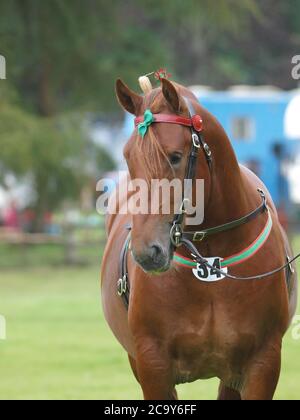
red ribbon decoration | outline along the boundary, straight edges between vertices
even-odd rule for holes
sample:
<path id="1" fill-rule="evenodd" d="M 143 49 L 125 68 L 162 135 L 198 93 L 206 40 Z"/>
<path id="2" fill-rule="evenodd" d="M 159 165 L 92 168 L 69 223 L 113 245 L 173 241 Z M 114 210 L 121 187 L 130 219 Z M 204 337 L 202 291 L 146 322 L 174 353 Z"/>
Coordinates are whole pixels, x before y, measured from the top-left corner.
<path id="1" fill-rule="evenodd" d="M 163 68 L 158 69 L 154 74 L 154 76 L 157 80 L 161 81 L 161 79 L 166 78 L 164 79 L 169 79 L 171 76 L 171 74 L 166 72 L 168 71 L 167 70 Z"/>

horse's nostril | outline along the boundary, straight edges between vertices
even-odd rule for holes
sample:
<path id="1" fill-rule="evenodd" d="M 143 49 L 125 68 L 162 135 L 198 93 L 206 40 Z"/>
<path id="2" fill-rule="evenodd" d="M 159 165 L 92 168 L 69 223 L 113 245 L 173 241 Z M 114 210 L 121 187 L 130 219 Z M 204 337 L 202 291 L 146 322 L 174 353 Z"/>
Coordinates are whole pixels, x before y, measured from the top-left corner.
<path id="1" fill-rule="evenodd" d="M 161 247 L 157 245 L 153 245 L 151 246 L 152 256 L 153 260 L 156 261 L 160 259 L 163 254 L 163 251 Z"/>

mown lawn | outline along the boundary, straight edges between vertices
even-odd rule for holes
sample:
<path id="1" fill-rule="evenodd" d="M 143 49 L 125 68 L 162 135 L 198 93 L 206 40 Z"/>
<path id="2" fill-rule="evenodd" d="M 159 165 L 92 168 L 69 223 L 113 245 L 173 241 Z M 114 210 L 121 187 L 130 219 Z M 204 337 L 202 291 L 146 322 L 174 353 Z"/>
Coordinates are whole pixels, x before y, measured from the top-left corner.
<path id="1" fill-rule="evenodd" d="M 0 341 L 0 399 L 132 399 L 141 398 L 141 392 L 129 368 L 126 355 L 119 345 L 106 325 L 101 312 L 99 284 L 99 270 L 97 265 L 81 268 L 47 267 L 1 270 L 0 277 L 0 313 L 6 317 L 7 325 L 7 341 Z M 276 397 L 280 399 L 300 399 L 300 341 L 294 341 L 288 332 L 284 345 L 282 374 Z M 218 385 L 216 380 L 198 382 L 178 387 L 180 399 L 215 399 Z"/>

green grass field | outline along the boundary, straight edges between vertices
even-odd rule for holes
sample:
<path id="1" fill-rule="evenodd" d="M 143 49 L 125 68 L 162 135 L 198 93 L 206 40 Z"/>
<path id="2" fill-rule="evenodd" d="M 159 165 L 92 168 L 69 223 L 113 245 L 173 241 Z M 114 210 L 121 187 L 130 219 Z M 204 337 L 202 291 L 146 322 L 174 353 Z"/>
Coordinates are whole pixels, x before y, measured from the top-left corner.
<path id="1" fill-rule="evenodd" d="M 7 325 L 7 341 L 0 341 L 0 399 L 139 399 L 143 396 L 130 370 L 126 355 L 109 330 L 102 315 L 100 302 L 99 269 L 96 265 L 79 268 L 37 266 L 33 268 L 0 270 L 0 313 L 6 317 Z M 284 342 L 282 375 L 276 396 L 277 399 L 300 399 L 299 385 L 300 381 L 300 341 L 293 340 L 289 331 Z M 180 399 L 215 399 L 218 383 L 215 379 L 181 386 L 178 389 Z"/>

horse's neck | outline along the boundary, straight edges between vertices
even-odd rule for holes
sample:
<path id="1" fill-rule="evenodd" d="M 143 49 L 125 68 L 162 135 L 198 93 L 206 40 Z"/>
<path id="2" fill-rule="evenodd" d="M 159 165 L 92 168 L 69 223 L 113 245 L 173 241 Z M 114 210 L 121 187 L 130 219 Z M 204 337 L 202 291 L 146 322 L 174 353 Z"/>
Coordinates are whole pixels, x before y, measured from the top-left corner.
<path id="1" fill-rule="evenodd" d="M 211 178 L 210 191 L 205 191 L 208 195 L 204 212 L 204 221 L 199 227 L 189 227 L 189 230 L 199 231 L 227 223 L 245 216 L 258 206 L 259 194 L 255 194 L 254 191 L 249 191 L 248 182 L 245 186 L 245 181 L 236 158 L 233 151 L 225 151 L 214 156 Z M 247 223 L 230 231 L 214 235 L 208 238 L 204 241 L 195 243 L 198 249 L 202 254 L 207 256 L 218 255 L 223 256 L 232 255 L 248 245 L 250 240 L 254 240 L 259 233 L 263 219 L 252 223 Z"/>
<path id="2" fill-rule="evenodd" d="M 204 138 L 211 150 L 213 161 L 211 172 L 209 176 L 210 180 L 204 186 L 205 192 L 204 203 L 205 201 L 204 216 L 204 222 L 199 226 L 189 226 L 188 229 L 193 231 L 206 229 L 230 222 L 246 215 L 259 205 L 259 194 L 255 193 L 255 188 L 250 184 L 241 170 L 234 152 L 232 145 L 223 128 L 213 115 L 200 105 L 197 99 L 188 89 L 179 86 L 182 95 L 194 101 L 194 105 L 197 111 L 203 118 L 205 127 L 204 134 Z M 243 225 L 229 232 L 213 236 L 202 243 L 198 243 L 197 247 L 208 255 L 215 252 L 221 255 L 227 255 L 227 253 L 236 251 L 235 246 L 250 242 L 248 238 L 256 235 L 264 222 L 263 219 L 256 222 L 255 227 L 251 223 Z M 197 172 L 200 179 L 203 174 L 203 160 L 199 160 Z"/>
<path id="3" fill-rule="evenodd" d="M 206 208 L 205 209 L 205 222 L 211 226 L 226 223 L 240 217 L 250 211 L 242 180 L 240 169 L 238 164 L 232 169 L 227 170 L 231 173 L 230 177 L 227 171 L 218 173 L 219 172 L 212 173 L 212 178 L 211 187 Z"/>

